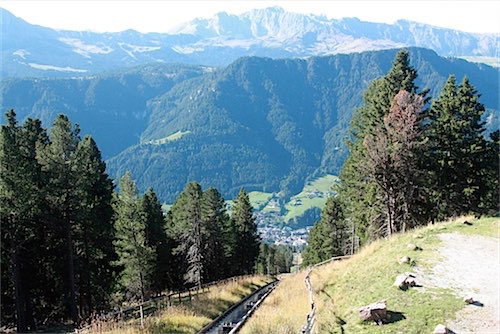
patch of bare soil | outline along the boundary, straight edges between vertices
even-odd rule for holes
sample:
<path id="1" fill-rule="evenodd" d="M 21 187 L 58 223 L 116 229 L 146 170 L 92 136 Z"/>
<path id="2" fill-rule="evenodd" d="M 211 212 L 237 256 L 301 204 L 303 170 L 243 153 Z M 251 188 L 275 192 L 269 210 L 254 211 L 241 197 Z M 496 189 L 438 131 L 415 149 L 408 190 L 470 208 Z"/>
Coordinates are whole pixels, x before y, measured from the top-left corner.
<path id="1" fill-rule="evenodd" d="M 451 288 L 461 298 L 472 296 L 477 303 L 471 304 L 464 304 L 464 308 L 456 314 L 456 319 L 450 319 L 445 325 L 455 333 L 491 333 L 500 334 L 500 243 L 499 239 L 476 236 L 463 235 L 458 233 L 439 234 L 443 243 L 439 252 L 442 257 L 429 273 L 419 273 L 420 281 L 424 287 Z"/>

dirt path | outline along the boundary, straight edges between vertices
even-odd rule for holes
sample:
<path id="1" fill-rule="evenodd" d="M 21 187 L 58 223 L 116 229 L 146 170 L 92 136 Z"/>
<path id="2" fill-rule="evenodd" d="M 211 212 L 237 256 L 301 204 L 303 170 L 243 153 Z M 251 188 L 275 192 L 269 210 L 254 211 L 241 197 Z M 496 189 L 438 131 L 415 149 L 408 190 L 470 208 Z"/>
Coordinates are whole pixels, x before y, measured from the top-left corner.
<path id="1" fill-rule="evenodd" d="M 439 253 L 443 258 L 432 269 L 430 273 L 424 274 L 421 281 L 424 286 L 432 286 L 440 288 L 452 288 L 459 297 L 472 296 L 478 303 L 465 306 L 457 315 L 456 319 L 450 320 L 445 324 L 454 332 L 459 334 L 466 333 L 500 333 L 500 239 L 465 235 L 457 233 L 440 234 L 439 236 L 443 242 Z"/>

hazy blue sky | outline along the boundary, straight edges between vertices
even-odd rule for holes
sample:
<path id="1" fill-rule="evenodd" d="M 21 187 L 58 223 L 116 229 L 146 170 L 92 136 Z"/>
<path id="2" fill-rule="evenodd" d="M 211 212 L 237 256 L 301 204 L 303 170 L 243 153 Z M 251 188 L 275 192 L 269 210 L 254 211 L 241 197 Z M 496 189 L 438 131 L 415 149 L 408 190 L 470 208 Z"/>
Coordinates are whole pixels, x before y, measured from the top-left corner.
<path id="1" fill-rule="evenodd" d="M 335 0 L 311 1 L 251 1 L 237 0 L 215 1 L 206 0 L 202 1 L 137 1 L 133 0 L 125 1 L 113 0 L 109 1 L 89 0 L 84 1 L 66 0 L 50 1 L 0 0 L 0 6 L 31 23 L 58 29 L 102 31 L 122 31 L 130 28 L 143 32 L 167 32 L 175 26 L 197 17 L 209 17 L 218 12 L 225 11 L 229 13 L 239 14 L 254 8 L 263 8 L 273 6 L 283 7 L 287 11 L 325 15 L 329 18 L 356 17 L 368 21 L 391 23 L 398 19 L 406 19 L 438 26 L 473 32 L 487 32 L 500 33 L 500 0 L 472 1 L 434 1 L 430 0 L 410 1 L 405 0 L 373 1 L 339 1 Z"/>

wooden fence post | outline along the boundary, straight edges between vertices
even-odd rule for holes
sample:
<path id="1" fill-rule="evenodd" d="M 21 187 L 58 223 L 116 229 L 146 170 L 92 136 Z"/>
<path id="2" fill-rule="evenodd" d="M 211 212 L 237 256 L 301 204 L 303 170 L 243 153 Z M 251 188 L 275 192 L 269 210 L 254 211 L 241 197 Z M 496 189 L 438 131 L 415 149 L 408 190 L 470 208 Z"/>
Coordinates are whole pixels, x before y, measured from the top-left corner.
<path id="1" fill-rule="evenodd" d="M 140 305 L 140 311 L 141 329 L 145 328 L 144 327 L 144 318 L 143 307 L 144 306 Z"/>

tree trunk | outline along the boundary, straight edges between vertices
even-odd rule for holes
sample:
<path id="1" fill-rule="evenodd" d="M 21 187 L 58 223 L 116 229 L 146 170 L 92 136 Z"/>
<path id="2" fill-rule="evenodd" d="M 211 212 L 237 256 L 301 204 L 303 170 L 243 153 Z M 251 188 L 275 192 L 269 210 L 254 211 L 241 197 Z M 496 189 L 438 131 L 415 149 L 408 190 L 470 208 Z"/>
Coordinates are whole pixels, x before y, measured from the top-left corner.
<path id="1" fill-rule="evenodd" d="M 93 310 L 92 292 L 91 279 L 91 271 L 89 257 L 88 233 L 86 225 L 84 228 L 84 249 L 85 253 L 84 258 L 84 263 L 85 267 L 82 273 L 85 277 L 85 292 L 87 311 L 87 316 L 92 314 Z"/>
<path id="2" fill-rule="evenodd" d="M 22 276 L 19 252 L 20 252 L 20 246 L 18 245 L 14 245 L 15 249 L 12 253 L 11 258 L 14 276 L 15 300 L 16 306 L 16 310 L 17 332 L 26 332 L 28 329 L 27 324 L 26 307 L 26 296 Z M 15 242 L 18 243 L 18 241 Z"/>
<path id="3" fill-rule="evenodd" d="M 69 303 L 70 313 L 73 323 L 76 324 L 78 323 L 78 312 L 77 308 L 76 299 L 75 277 L 74 263 L 73 244 L 71 234 L 71 225 L 69 219 L 66 223 L 66 234 L 67 258 L 67 282 L 69 290 Z"/>
<path id="4" fill-rule="evenodd" d="M 142 271 L 140 273 L 140 281 L 141 297 L 141 302 L 144 302 L 145 300 L 145 296 L 144 279 Z"/>
<path id="5" fill-rule="evenodd" d="M 387 202 L 386 206 L 387 210 L 386 216 L 387 230 L 387 236 L 390 236 L 395 232 L 394 223 L 395 200 L 393 196 L 389 193 L 388 193 L 386 198 Z"/>

